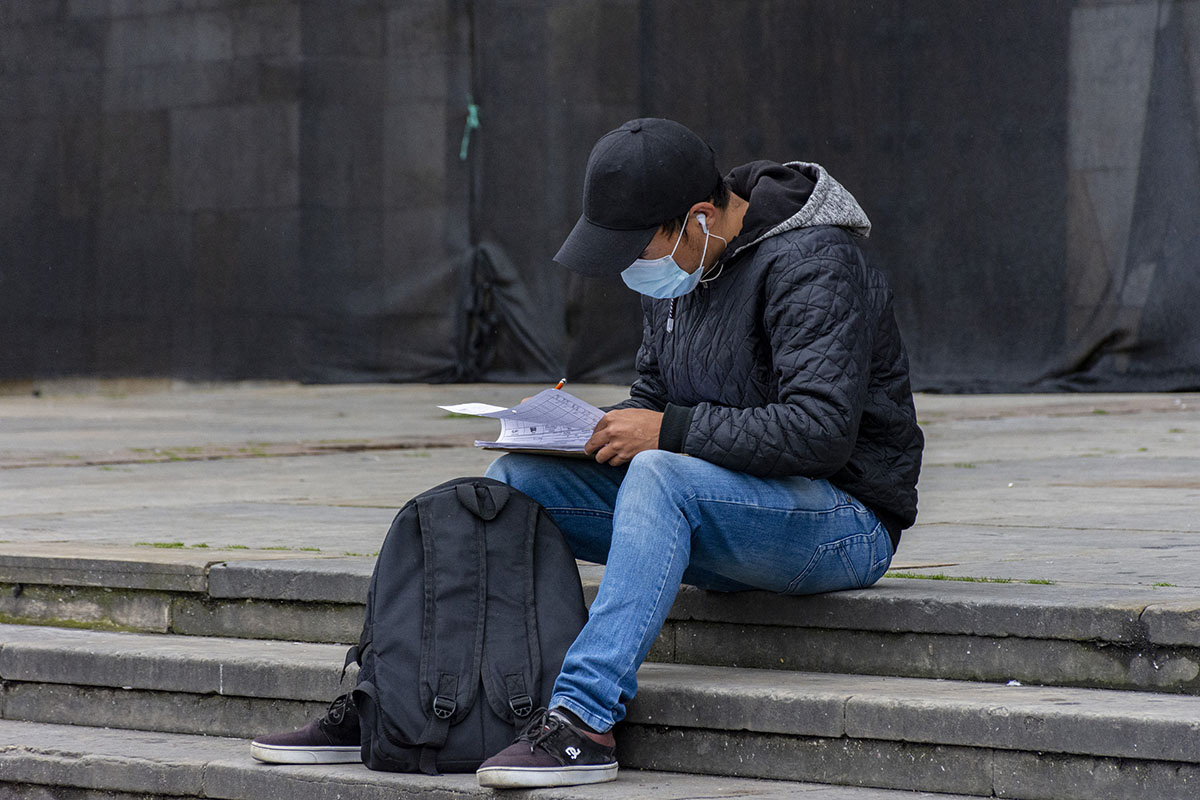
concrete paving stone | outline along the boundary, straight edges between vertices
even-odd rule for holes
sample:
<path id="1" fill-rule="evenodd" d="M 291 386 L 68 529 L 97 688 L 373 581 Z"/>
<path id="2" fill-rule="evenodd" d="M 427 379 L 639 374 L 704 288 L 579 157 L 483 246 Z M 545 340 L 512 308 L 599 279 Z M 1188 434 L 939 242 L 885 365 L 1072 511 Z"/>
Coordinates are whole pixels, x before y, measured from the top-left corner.
<path id="1" fill-rule="evenodd" d="M 165 558 L 128 549 L 121 553 L 76 544 L 50 547 L 27 542 L 0 542 L 0 579 L 8 583 L 32 583 L 53 585 L 125 588 L 164 591 L 203 592 L 207 587 L 207 565 L 211 559 L 208 555 L 190 558 L 179 556 Z M 75 558 L 67 554 L 71 549 L 79 553 Z"/>
<path id="2" fill-rule="evenodd" d="M 1019 800 L 1129 800 L 1133 798 L 1154 798 L 1158 800 L 1194 800 L 1200 785 L 1200 769 L 1196 765 L 1165 762 L 1114 759 L 996 751 L 994 772 L 995 797 Z"/>
<path id="3" fill-rule="evenodd" d="M 43 683 L 9 682 L 3 687 L 0 714 L 3 719 L 121 729 L 249 738 L 271 732 L 292 730 L 323 714 L 333 696 L 319 702 L 240 697 L 212 694 L 190 694 L 130 689 Z M 349 681 L 341 690 L 347 691 L 354 685 Z"/>
<path id="4" fill-rule="evenodd" d="M 1081 492 L 1045 490 L 1035 495 L 1031 492 L 1025 497 L 1012 496 L 1010 505 L 997 498 L 993 507 L 977 510 L 956 524 L 1013 528 L 1058 528 L 1081 531 L 1139 531 L 1196 533 L 1198 522 L 1187 512 L 1195 507 L 1195 499 L 1200 493 L 1191 491 L 1140 489 L 1098 490 Z M 1133 519 L 1129 518 L 1128 509 L 1145 503 Z"/>
<path id="5" fill-rule="evenodd" d="M 808 736 L 844 735 L 816 732 L 839 728 L 838 709 L 843 713 L 846 737 L 1013 749 L 1034 748 L 1047 751 L 1200 763 L 1200 697 L 1053 687 L 1044 688 L 902 678 L 744 670 L 648 663 L 638 672 L 640 693 L 630 706 L 628 720 L 642 724 L 740 730 Z M 792 704 L 792 713 L 778 710 Z"/>
<path id="6" fill-rule="evenodd" d="M 1122 646 L 1107 642 L 1082 642 L 1024 638 L 818 629 L 712 623 L 670 622 L 672 654 L 651 660 L 717 666 L 967 680 L 1003 683 L 1012 680 L 1028 684 L 1200 693 L 1200 653 L 1192 648 L 1174 649 L 1150 645 Z"/>
<path id="7" fill-rule="evenodd" d="M 1200 433 L 1200 402 L 1194 394 L 1130 395 L 917 396 L 916 403 L 928 440 L 918 526 L 906 533 L 892 569 L 959 576 L 1054 580 L 1066 595 L 1084 586 L 1173 584 L 1200 589 L 1200 548 L 1197 543 L 1195 434 Z M 230 535 L 263 546 L 318 547 L 324 553 L 375 552 L 395 508 L 424 488 L 454 475 L 479 474 L 493 458 L 468 446 L 425 451 L 423 457 L 396 451 L 112 466 L 5 469 L 0 484 L 0 538 L 21 542 L 67 540 L 128 544 L 150 538 L 225 545 Z M 103 396 L 103 383 L 91 382 L 72 388 L 92 394 L 64 395 L 66 384 L 38 383 L 43 397 L 0 397 L 6 428 L 0 464 L 103 455 L 112 450 L 225 447 L 304 447 L 324 442 L 417 441 L 440 436 L 462 443 L 496 433 L 493 421 L 447 417 L 437 404 L 478 400 L 508 404 L 530 393 L 532 386 L 232 386 L 151 391 L 129 390 L 124 397 Z M 600 405 L 621 398 L 625 387 L 579 386 L 574 391 Z"/>
<path id="8" fill-rule="evenodd" d="M 249 560 L 257 562 L 280 561 L 297 561 L 300 557 L 319 558 L 319 553 L 298 553 L 289 551 L 233 550 L 203 547 L 198 548 L 141 546 L 95 545 L 76 541 L 54 542 L 0 542 L 0 579 L 4 582 L 181 592 L 207 592 L 207 574 L 214 565 Z"/>
<path id="9" fill-rule="evenodd" d="M 1115 418 L 1146 413 L 1171 413 L 1186 410 L 1186 404 L 1191 403 L 1194 412 L 1200 395 L 1185 393 L 1074 393 L 1065 392 L 1052 394 L 1000 394 L 978 395 L 928 394 L 918 393 L 913 399 L 924 426 L 935 421 L 958 421 L 1012 418 L 1042 418 L 1087 417 L 1100 411 Z"/>
<path id="10" fill-rule="evenodd" d="M 334 560 L 299 559 L 257 562 L 241 561 L 214 566 L 209 573 L 209 595 L 218 598 L 245 598 L 364 604 L 375 562 L 375 558 L 342 558 Z"/>
<path id="11" fill-rule="evenodd" d="M 1196 646 L 1200 645 L 1200 600 L 1193 599 L 1174 603 L 1167 602 L 1154 604 L 1147 607 L 1141 618 L 1152 642 L 1158 643 Z"/>
<path id="12" fill-rule="evenodd" d="M 170 742 L 166 735 L 158 734 L 154 746 L 173 749 L 171 761 L 140 758 L 131 752 L 98 758 L 79 748 L 68 754 L 53 751 L 40 753 L 25 743 L 0 747 L 0 786 L 7 784 L 35 784 L 51 786 L 75 786 L 92 790 L 122 791 L 143 795 L 174 797 L 201 797 L 203 789 L 203 762 L 189 746 L 192 742 Z M 62 747 L 58 744 L 51 744 L 51 748 Z M 137 745 L 130 741 L 130 749 Z M 53 726 L 60 730 L 66 726 Z"/>
<path id="13" fill-rule="evenodd" d="M 277 602 L 256 600 L 213 601 L 183 597 L 173 600 L 170 612 L 170 632 L 190 636 L 208 636 L 324 643 L 353 643 L 358 641 L 364 618 L 364 605 Z"/>
<path id="14" fill-rule="evenodd" d="M 778 736 L 745 731 L 723 731 L 639 726 L 623 730 L 618 743 L 618 760 L 643 769 L 666 768 L 700 774 L 724 773 L 740 777 L 759 777 L 858 786 L 991 796 L 993 751 L 985 749 L 860 740 Z"/>
<path id="15" fill-rule="evenodd" d="M 1113 648 L 1114 638 L 1067 641 L 1008 635 L 1002 623 L 988 636 L 912 633 L 902 613 L 872 604 L 873 591 L 827 596 L 839 602 L 819 613 L 791 614 L 771 608 L 773 599 L 804 608 L 823 598 L 779 598 L 763 594 L 763 606 L 746 615 L 742 596 L 715 597 L 702 609 L 708 621 L 695 621 L 685 598 L 700 591 L 686 589 L 649 655 L 652 661 L 799 671 L 838 672 L 993 681 L 1015 679 L 1026 683 L 1190 692 L 1200 689 L 1200 654 L 1191 648 L 1166 646 L 1144 641 Z M 340 643 L 356 642 L 362 624 L 363 604 L 308 602 L 301 591 L 297 602 L 248 599 L 220 600 L 205 596 L 86 588 L 0 584 L 0 621 L 33 624 L 85 623 L 94 627 L 190 635 Z M 353 559 L 308 559 L 278 561 L 285 574 L 294 574 L 294 563 L 309 564 L 314 575 L 324 566 L 340 577 L 339 564 Z M 1077 601 L 1087 610 L 1105 600 L 1118 599 L 1127 590 L 1115 589 L 1115 598 L 1090 589 Z M 952 583 L 961 590 L 991 591 L 1014 588 L 1006 585 Z M 938 604 L 938 581 L 899 581 L 928 587 L 930 603 Z M 930 617 L 943 622 L 955 615 L 951 606 Z M 596 566 L 584 566 L 593 597 Z M 243 587 L 249 594 L 276 593 L 256 590 L 252 580 Z M 361 559 L 362 579 L 365 594 L 367 561 Z M 871 609 L 869 614 L 858 613 L 859 602 Z M 895 631 L 871 631 L 862 627 L 884 627 Z M 802 627 L 806 620 L 828 627 Z M 730 601 L 732 610 L 723 609 L 722 598 Z"/>
<path id="16" fill-rule="evenodd" d="M 1149 641 L 1162 644 L 1190 644 L 1188 629 L 1194 619 L 1191 589 L 1171 587 L 1078 586 L 1066 591 L 1058 586 L 885 578 L 870 589 L 804 597 L 786 597 L 760 592 L 724 594 L 683 587 L 673 609 L 671 619 L 817 628 L 939 633 L 1122 642 Z M 303 602 L 363 603 L 374 561 L 369 557 L 334 557 L 318 552 L 243 550 L 173 547 L 124 547 L 70 543 L 14 543 L 0 544 L 0 580 L 17 583 L 204 591 L 204 571 L 208 572 L 207 591 L 211 597 L 297 600 Z M 580 569 L 587 590 L 593 595 L 604 568 L 588 564 Z M 906 569 L 953 572 L 952 565 L 937 567 L 910 566 Z M 1152 632 L 1140 624 L 1143 613 L 1156 622 Z"/>
<path id="17" fill-rule="evenodd" d="M 45 786 L 2 784 L 9 795 L 10 800 L 164 800 L 161 796 L 154 798 L 141 793 L 115 792 L 104 790 L 95 790 Z"/>
<path id="18" fill-rule="evenodd" d="M 156 633 L 168 633 L 172 627 L 172 596 L 166 593 L 135 591 L 115 591 L 106 588 L 53 585 L 40 585 L 38 584 L 19 584 L 0 583 L 0 622 L 41 625 L 83 625 L 91 628 L 129 630 Z"/>
<path id="19" fill-rule="evenodd" d="M 1098 587 L 1073 587 L 1068 592 L 1057 586 L 884 578 L 869 589 L 800 597 L 781 596 L 763 592 L 721 594 L 688 587 L 681 591 L 673 611 L 673 618 L 735 623 L 788 625 L 810 628 L 845 628 L 891 632 L 915 632 L 1121 642 L 1134 642 L 1143 637 L 1138 622 L 1140 614 L 1153 602 L 1188 597 L 1188 590 L 1173 590 L 1165 596 L 1150 588 Z M 947 566 L 924 568 L 929 573 L 939 569 L 952 576 L 956 570 Z"/>
<path id="20" fill-rule="evenodd" d="M 302 643 L 125 633 L 121 634 L 31 626 L 0 625 L 0 674 L 5 680 L 103 686 L 249 697 L 328 701 L 339 693 L 339 677 L 346 650 L 343 646 Z"/>
<path id="21" fill-rule="evenodd" d="M 902 570 L 918 575 L 946 575 L 987 580 L 1006 580 L 1018 583 L 1032 581 L 1050 581 L 1069 591 L 1082 584 L 1119 586 L 1126 585 L 1148 587 L 1163 584 L 1200 590 L 1200 573 L 1196 572 L 1196 562 L 1200 560 L 1200 554 L 1195 547 L 1182 548 L 1170 554 L 1153 548 L 1140 548 L 1131 541 L 1134 537 L 1116 531 L 1111 535 L 1131 543 L 1128 547 L 1099 550 L 1072 544 L 1084 531 L 1073 537 L 1054 532 L 1038 542 L 1037 531 L 1029 531 L 1027 536 L 1031 549 L 1041 551 L 1026 558 L 993 559 L 984 557 L 963 558 L 953 565 L 933 568 L 917 568 Z M 962 537 L 960 544 L 967 548 L 971 537 Z M 978 541 L 976 547 L 984 547 L 984 541 Z M 1046 539 L 1059 539 L 1057 543 Z"/>
<path id="22" fill-rule="evenodd" d="M 964 441 L 963 446 L 975 450 L 958 456 L 977 460 L 952 463 L 924 463 L 922 475 L 926 487 L 937 488 L 937 493 L 925 492 L 920 499 L 921 524 L 972 520 L 962 514 L 971 513 L 983 516 L 1008 503 L 1018 505 L 1047 499 L 1051 500 L 1086 496 L 1106 506 L 1114 505 L 1108 491 L 1129 489 L 1161 491 L 1161 498 L 1185 497 L 1198 489 L 1194 471 L 1195 459 L 1187 454 L 1189 436 L 1173 434 L 1168 438 L 1181 440 L 1169 450 L 1160 447 L 1152 457 L 1148 452 L 1135 452 L 1131 444 L 1125 451 L 1072 453 L 1053 456 L 1044 453 L 1039 456 L 998 458 L 984 461 L 981 456 L 992 455 L 977 441 Z M 1127 508 L 1119 517 L 1124 527 L 1136 528 L 1150 505 L 1133 514 Z M 1109 445 L 1113 441 L 1107 431 L 1103 439 L 1092 439 Z M 1032 439 L 1035 433 L 1027 431 L 1019 435 Z"/>
<path id="23" fill-rule="evenodd" d="M 484 384 L 299 386 L 293 383 L 195 386 L 174 382 L 164 388 L 155 383 L 140 391 L 134 384 L 116 384 L 114 394 L 104 395 L 105 383 L 57 384 L 51 382 L 36 385 L 42 396 L 0 396 L 6 423 L 4 457 L 103 455 L 118 450 L 178 449 L 195 446 L 264 447 L 269 444 L 359 444 L 379 440 L 402 442 L 452 441 L 469 448 L 475 438 L 489 438 L 498 432 L 499 425 L 491 419 L 452 417 L 437 406 L 477 401 L 503 405 L 516 404 L 538 386 Z M 613 404 L 628 395 L 627 387 L 595 385 L 572 387 L 572 393 L 597 405 Z"/>
<path id="24" fill-rule="evenodd" d="M 1076 522 L 1072 527 L 1091 526 L 1096 518 L 1100 529 L 1167 530 L 1186 532 L 1195 530 L 1194 521 L 1176 518 L 1177 507 L 1196 497 L 1200 487 L 1194 473 L 1195 461 L 1190 458 L 1102 456 L 1077 454 L 1059 459 L 1018 460 L 1007 459 L 989 463 L 967 462 L 956 466 L 923 465 L 922 479 L 925 490 L 919 500 L 921 525 L 954 523 L 965 524 L 1007 524 L 1031 527 L 1054 527 L 1064 516 Z M 1049 514 L 1040 524 L 1027 519 Z M 1143 498 L 1130 506 L 1130 497 Z M 1089 501 L 1087 506 L 1079 505 L 1080 500 Z"/>
<path id="25" fill-rule="evenodd" d="M 469 448 L 444 451 L 393 451 L 285 458 L 244 459 L 105 467 L 8 469 L 0 486 L 0 541 L 101 541 L 114 544 L 182 541 L 190 545 L 314 547 L 337 556 L 347 552 L 375 553 L 397 509 L 419 492 L 457 476 L 482 474 L 494 457 Z"/>
<path id="26" fill-rule="evenodd" d="M 493 797 L 496 793 L 479 788 L 473 775 L 428 776 L 372 772 L 359 765 L 276 767 L 257 763 L 250 758 L 246 740 L 0 721 L 0 743 L 0 760 L 0 784 L 61 785 L 146 793 L 152 784 L 138 785 L 137 777 L 173 772 L 181 784 L 190 780 L 191 795 L 228 800 L 332 800 L 352 796 L 357 800 L 392 800 L 398 795 L 433 800 L 441 798 Z M 809 796 L 826 800 L 917 800 L 931 795 L 776 781 L 659 773 L 624 768 L 614 783 L 533 791 L 521 795 L 536 800 L 624 800 L 630 796 L 650 800 L 683 800 L 687 798 L 751 798 L 769 800 Z M 939 800 L 965 800 L 959 796 L 938 795 Z"/>
<path id="27" fill-rule="evenodd" d="M 0 520 L 0 534 L 11 540 L 21 538 L 27 541 L 57 542 L 69 539 L 95 544 L 127 545 L 137 541 L 164 544 L 178 542 L 188 547 L 208 548 L 222 553 L 229 545 L 245 543 L 255 548 L 285 548 L 293 551 L 308 548 L 329 555 L 377 552 L 396 509 L 354 508 L 263 503 L 218 503 L 192 506 L 126 509 L 45 517 L 8 517 Z"/>
<path id="28" fill-rule="evenodd" d="M 828 675 L 805 674 L 802 680 L 780 679 L 780 673 L 766 670 L 739 670 L 656 663 L 646 663 L 639 672 L 639 694 L 630 706 L 626 720 L 639 724 L 711 728 L 826 737 L 845 736 L 844 713 L 845 697 L 830 689 L 840 681 Z"/>
<path id="29" fill-rule="evenodd" d="M 1036 461 L 1074 456 L 1127 455 L 1145 461 L 1168 454 L 1187 457 L 1186 438 L 1173 428 L 1195 424 L 1197 418 L 1196 395 L 1130 395 L 1117 403 L 1147 403 L 1147 408 L 1125 412 L 1103 402 L 1075 408 L 1069 412 L 1055 414 L 1040 403 L 1052 395 L 1025 397 L 1023 408 L 1013 407 L 1011 412 L 993 417 L 986 416 L 991 398 L 984 396 L 965 401 L 962 396 L 946 396 L 945 415 L 939 417 L 923 409 L 928 403 L 928 396 L 917 396 L 918 420 L 923 429 L 935 435 L 927 444 L 930 465 L 959 465 L 956 456 L 975 439 L 981 446 L 973 449 L 971 463 L 979 464 L 1006 461 Z M 1076 474 L 1104 469 L 1103 459 L 1097 462 L 1081 461 L 1076 468 Z M 1093 435 L 1103 429 L 1103 438 Z"/>
<path id="30" fill-rule="evenodd" d="M 640 694 L 630 706 L 628 720 L 636 724 L 737 730 L 819 737 L 855 737 L 1016 749 L 1030 747 L 1050 751 L 1200 763 L 1200 697 L 1063 688 L 1020 687 L 874 676 L 852 676 L 646 663 L 639 672 Z M 90 685 L 250 698 L 282 698 L 326 702 L 344 688 L 338 680 L 344 649 L 338 646 L 77 631 L 21 626 L 0 626 L 0 673 L 6 681 Z"/>
<path id="31" fill-rule="evenodd" d="M 1200 554 L 1193 535 L 1174 531 L 1105 530 L 1071 527 L 1066 528 L 995 525 L 940 525 L 915 528 L 902 542 L 895 571 L 921 574 L 1020 581 L 1051 581 L 1058 584 L 1101 584 L 1151 587 L 1159 583 L 1200 589 Z"/>
<path id="32" fill-rule="evenodd" d="M 920 408 L 927 398 L 918 397 L 918 419 L 928 437 L 923 466 L 955 469 L 960 472 L 989 464 L 1015 463 L 1034 464 L 1045 461 L 1049 470 L 1062 471 L 1064 477 L 1086 477 L 1129 462 L 1134 466 L 1164 458 L 1189 458 L 1187 431 L 1198 422 L 1195 401 L 1174 406 L 1168 411 L 1146 411 L 1134 414 L 1109 413 L 1091 414 L 1084 409 L 1071 416 L 1038 416 L 1035 408 L 1043 397 L 1026 399 L 1030 411 L 1000 419 L 926 419 Z M 988 402 L 987 398 L 964 401 L 962 396 L 950 399 L 959 406 L 950 413 L 970 415 Z"/>
<path id="33" fill-rule="evenodd" d="M 905 679 L 889 680 L 879 693 L 859 692 L 846 700 L 846 731 L 850 737 L 927 742 L 953 742 L 960 745 L 1024 751 L 1051 752 L 1200 763 L 1200 699 L 1170 695 L 1024 686 L 986 685 L 964 682 L 905 683 Z"/>

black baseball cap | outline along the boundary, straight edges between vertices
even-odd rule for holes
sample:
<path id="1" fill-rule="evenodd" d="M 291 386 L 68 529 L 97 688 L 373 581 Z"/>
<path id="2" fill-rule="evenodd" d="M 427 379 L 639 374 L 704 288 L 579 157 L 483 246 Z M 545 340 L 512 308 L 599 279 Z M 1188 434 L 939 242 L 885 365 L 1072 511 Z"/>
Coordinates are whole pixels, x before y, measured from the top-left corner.
<path id="1" fill-rule="evenodd" d="M 721 179 L 712 148 L 686 126 L 667 119 L 647 118 L 632 120 L 601 137 L 592 150 L 588 160 L 584 183 L 583 214 L 554 258 L 557 263 L 587 276 L 617 275 L 639 257 L 661 224 L 684 215 L 694 204 L 712 197 Z"/>

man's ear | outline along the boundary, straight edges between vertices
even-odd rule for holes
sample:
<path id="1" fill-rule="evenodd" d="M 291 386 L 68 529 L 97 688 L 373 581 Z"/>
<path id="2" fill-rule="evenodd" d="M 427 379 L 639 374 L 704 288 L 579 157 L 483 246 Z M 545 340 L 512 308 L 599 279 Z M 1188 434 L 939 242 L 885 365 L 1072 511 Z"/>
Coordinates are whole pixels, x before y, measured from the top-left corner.
<path id="1" fill-rule="evenodd" d="M 705 201 L 693 205 L 689 211 L 689 215 L 694 217 L 700 214 L 705 214 L 707 225 L 711 228 L 718 210 L 711 202 Z"/>

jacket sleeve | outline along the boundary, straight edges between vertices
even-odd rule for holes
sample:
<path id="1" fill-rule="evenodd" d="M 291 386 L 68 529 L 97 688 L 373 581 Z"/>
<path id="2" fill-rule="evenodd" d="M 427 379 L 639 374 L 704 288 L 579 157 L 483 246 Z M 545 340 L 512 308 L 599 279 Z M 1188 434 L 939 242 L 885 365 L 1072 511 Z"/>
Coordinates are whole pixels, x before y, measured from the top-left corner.
<path id="1" fill-rule="evenodd" d="M 830 477 L 845 465 L 853 451 L 869 384 L 873 326 L 862 264 L 848 263 L 827 253 L 798 258 L 791 247 L 771 255 L 772 262 L 764 286 L 764 326 L 779 387 L 778 402 L 755 408 L 733 408 L 701 402 L 692 411 L 682 451 L 728 468 L 760 476 L 800 475 L 814 479 Z"/>
<path id="2" fill-rule="evenodd" d="M 637 378 L 631 386 L 629 398 L 615 405 L 603 408 L 604 411 L 628 408 L 636 408 L 663 411 L 666 406 L 666 393 L 665 386 L 659 371 L 657 351 L 652 334 L 653 301 L 643 298 L 643 336 L 636 359 Z"/>

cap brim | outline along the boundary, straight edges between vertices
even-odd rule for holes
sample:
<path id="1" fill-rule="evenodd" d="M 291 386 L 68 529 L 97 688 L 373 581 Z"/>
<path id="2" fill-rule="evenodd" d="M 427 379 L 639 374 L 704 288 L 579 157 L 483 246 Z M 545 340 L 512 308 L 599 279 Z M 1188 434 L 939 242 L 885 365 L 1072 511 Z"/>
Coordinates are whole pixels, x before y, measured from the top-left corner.
<path id="1" fill-rule="evenodd" d="M 606 228 L 592 223 L 581 217 L 554 257 L 554 261 L 585 276 L 599 277 L 619 274 L 636 260 L 649 244 L 659 226 L 633 230 L 621 230 Z"/>

